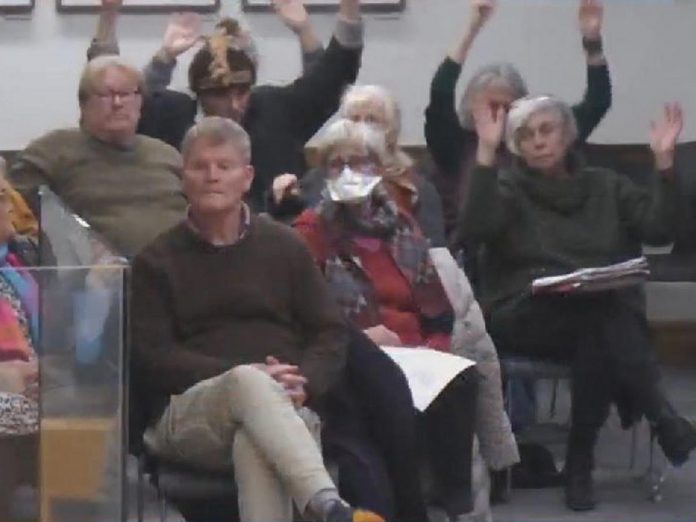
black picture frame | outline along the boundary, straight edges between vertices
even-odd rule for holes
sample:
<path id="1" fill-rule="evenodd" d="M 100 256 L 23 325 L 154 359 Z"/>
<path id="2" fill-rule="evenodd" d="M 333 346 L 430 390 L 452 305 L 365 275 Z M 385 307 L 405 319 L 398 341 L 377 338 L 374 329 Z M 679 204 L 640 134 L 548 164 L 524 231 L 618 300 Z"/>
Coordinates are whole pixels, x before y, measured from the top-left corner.
<path id="1" fill-rule="evenodd" d="M 364 0 L 361 4 L 361 9 L 366 12 L 399 12 L 404 10 L 405 6 L 406 0 Z M 311 12 L 327 12 L 336 11 L 340 3 L 340 0 L 313 0 L 313 2 L 306 3 L 307 10 Z M 242 0 L 242 7 L 244 12 L 264 12 L 272 10 L 272 4 L 271 0 Z"/>
<path id="2" fill-rule="evenodd" d="M 154 5 L 150 3 L 142 4 L 137 4 L 138 0 L 125 0 L 124 4 L 121 9 L 122 12 L 129 13 L 162 13 L 182 11 L 193 11 L 205 13 L 215 12 L 219 9 L 221 0 L 209 0 L 208 4 L 202 5 L 194 2 L 188 3 L 174 3 L 168 0 L 156 0 L 159 2 Z M 91 0 L 91 5 L 75 5 L 71 3 L 75 0 L 56 0 L 56 9 L 62 13 L 92 13 L 99 10 L 101 4 L 100 0 Z"/>
<path id="3" fill-rule="evenodd" d="M 31 12 L 34 8 L 35 4 L 35 0 L 0 0 L 0 14 L 18 14 Z"/>

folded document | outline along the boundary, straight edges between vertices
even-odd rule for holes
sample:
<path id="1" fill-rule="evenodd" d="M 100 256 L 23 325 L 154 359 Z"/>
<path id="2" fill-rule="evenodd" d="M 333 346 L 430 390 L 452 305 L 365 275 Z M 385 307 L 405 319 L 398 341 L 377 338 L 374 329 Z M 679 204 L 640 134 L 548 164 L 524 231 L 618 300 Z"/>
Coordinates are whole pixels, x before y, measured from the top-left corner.
<path id="1" fill-rule="evenodd" d="M 475 364 L 473 360 L 423 347 L 393 347 L 383 346 L 382 348 L 394 361 L 400 368 L 407 379 L 415 407 L 420 411 L 424 411 L 442 391 L 457 375 Z"/>
<path id="2" fill-rule="evenodd" d="M 585 268 L 566 274 L 535 279 L 532 283 L 532 294 L 552 293 L 593 292 L 627 287 L 643 283 L 650 273 L 646 257 L 639 257 L 623 262 L 607 266 L 592 268 Z"/>

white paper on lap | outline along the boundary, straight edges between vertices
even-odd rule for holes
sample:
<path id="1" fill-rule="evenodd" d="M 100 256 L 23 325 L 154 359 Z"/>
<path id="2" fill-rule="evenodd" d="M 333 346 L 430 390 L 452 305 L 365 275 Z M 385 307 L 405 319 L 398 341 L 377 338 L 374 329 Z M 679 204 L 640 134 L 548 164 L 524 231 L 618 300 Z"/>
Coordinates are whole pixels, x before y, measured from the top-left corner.
<path id="1" fill-rule="evenodd" d="M 457 375 L 475 364 L 472 360 L 424 347 L 401 347 L 381 346 L 385 353 L 390 356 L 403 372 L 408 382 L 415 407 L 420 411 L 424 411 L 440 393 Z"/>

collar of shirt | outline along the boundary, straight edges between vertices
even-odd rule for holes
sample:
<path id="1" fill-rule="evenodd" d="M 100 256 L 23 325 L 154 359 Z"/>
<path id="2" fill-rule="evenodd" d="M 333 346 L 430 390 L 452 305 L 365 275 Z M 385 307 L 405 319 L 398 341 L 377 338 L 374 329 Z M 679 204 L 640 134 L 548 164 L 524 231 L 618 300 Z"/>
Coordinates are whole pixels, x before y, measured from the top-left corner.
<path id="1" fill-rule="evenodd" d="M 251 226 L 251 211 L 246 203 L 242 202 L 240 210 L 239 233 L 238 238 L 231 244 L 236 244 L 245 238 L 249 233 Z M 192 217 L 189 204 L 187 211 L 187 224 L 192 231 L 201 238 L 204 239 L 200 230 Z"/>

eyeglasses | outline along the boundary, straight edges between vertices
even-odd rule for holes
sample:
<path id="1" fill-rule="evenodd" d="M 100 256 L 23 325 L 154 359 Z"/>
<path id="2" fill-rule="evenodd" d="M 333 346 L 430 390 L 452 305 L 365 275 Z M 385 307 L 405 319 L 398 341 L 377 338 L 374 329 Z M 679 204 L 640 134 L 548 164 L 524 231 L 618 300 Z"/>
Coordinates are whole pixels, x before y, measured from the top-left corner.
<path id="1" fill-rule="evenodd" d="M 134 101 L 137 97 L 141 95 L 141 91 L 138 89 L 133 89 L 135 90 L 123 91 L 93 92 L 93 95 L 95 98 L 104 103 L 114 102 L 118 98 L 121 102 L 125 103 L 129 103 Z"/>
<path id="2" fill-rule="evenodd" d="M 371 156 L 358 156 L 357 157 L 343 158 L 339 157 L 331 158 L 327 163 L 328 170 L 334 173 L 340 173 L 345 167 L 349 167 L 351 170 L 368 174 L 373 174 L 377 169 L 377 164 Z"/>

